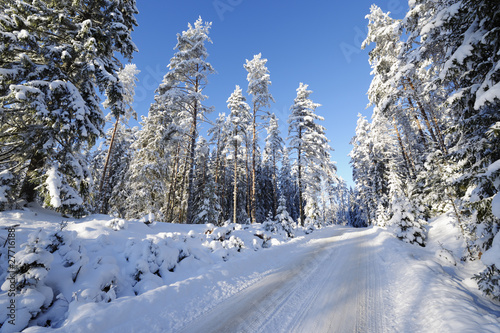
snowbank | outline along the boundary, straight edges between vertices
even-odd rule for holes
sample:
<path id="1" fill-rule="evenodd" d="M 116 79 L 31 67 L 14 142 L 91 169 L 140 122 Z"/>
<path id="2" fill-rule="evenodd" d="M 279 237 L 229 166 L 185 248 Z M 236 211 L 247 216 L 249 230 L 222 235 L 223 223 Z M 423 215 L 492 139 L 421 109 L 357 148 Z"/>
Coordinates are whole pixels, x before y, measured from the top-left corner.
<path id="1" fill-rule="evenodd" d="M 176 299 L 176 295 L 188 285 L 191 290 L 199 276 L 236 257 L 289 242 L 288 233 L 280 228 L 267 225 L 244 225 L 232 224 L 221 227 L 210 225 L 183 225 L 136 220 L 128 221 L 103 215 L 93 215 L 80 220 L 73 220 L 40 208 L 33 208 L 20 211 L 0 212 L 0 226 L 5 229 L 12 228 L 15 239 L 15 258 L 17 271 L 9 270 L 7 248 L 0 249 L 0 281 L 4 282 L 0 296 L 0 316 L 1 332 L 12 332 L 21 330 L 27 326 L 65 327 L 85 316 L 95 316 L 105 308 L 107 303 L 116 303 L 118 307 L 135 308 L 144 302 L 149 303 L 161 296 L 167 300 Z M 16 275 L 17 297 L 9 297 L 9 274 Z M 9 324 L 9 304 L 13 298 L 16 303 L 15 325 Z M 224 275 L 223 271 L 210 271 L 216 285 L 220 276 Z M 7 236 L 0 232 L 0 241 L 3 245 L 7 240 Z M 81 331 L 88 331 L 93 325 L 89 324 Z M 300 228 L 295 234 L 305 234 Z M 113 321 L 110 328 L 118 324 Z M 128 316 L 127 312 L 123 311 L 124 316 Z"/>

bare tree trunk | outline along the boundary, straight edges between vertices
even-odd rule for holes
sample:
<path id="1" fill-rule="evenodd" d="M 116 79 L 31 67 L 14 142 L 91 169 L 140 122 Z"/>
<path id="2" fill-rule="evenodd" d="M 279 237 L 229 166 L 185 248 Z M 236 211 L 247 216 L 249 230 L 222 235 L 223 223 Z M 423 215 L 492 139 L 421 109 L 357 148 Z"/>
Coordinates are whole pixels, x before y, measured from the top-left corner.
<path id="1" fill-rule="evenodd" d="M 405 136 L 408 149 L 408 157 L 411 162 L 411 163 L 415 177 L 417 176 L 417 170 L 415 160 L 412 153 L 412 147 L 410 142 L 408 138 L 408 136 Z"/>
<path id="2" fill-rule="evenodd" d="M 37 185 L 33 178 L 36 178 L 36 170 L 42 167 L 46 158 L 41 153 L 37 152 L 30 160 L 23 183 L 21 187 L 20 194 L 20 198 L 24 199 L 28 202 L 34 202 L 36 198 L 36 189 Z"/>
<path id="3" fill-rule="evenodd" d="M 219 184 L 221 178 L 220 175 L 220 168 L 221 160 L 220 162 L 221 156 L 221 138 L 220 140 L 221 134 L 221 130 L 219 129 L 218 137 L 217 142 L 216 159 L 215 163 L 216 165 L 215 176 L 215 180 L 217 197 L 219 201 L 220 207 L 223 207 L 222 195 L 221 194 L 221 188 L 224 186 L 221 184 Z"/>
<path id="4" fill-rule="evenodd" d="M 198 112 L 199 110 L 198 102 L 197 99 L 194 103 L 192 117 L 191 139 L 190 156 L 190 164 L 188 182 L 188 196 L 187 213 L 187 217 L 186 221 L 189 225 L 193 223 L 194 205 L 194 187 L 193 187 L 195 167 L 195 153 L 196 145 L 197 123 Z M 195 92 L 198 93 L 199 91 L 199 80 L 197 77 L 195 84 Z M 199 69 L 197 65 L 197 72 Z"/>
<path id="5" fill-rule="evenodd" d="M 433 139 L 440 147 L 443 152 L 443 153 L 447 153 L 447 150 L 444 144 L 444 141 L 441 132 L 437 123 L 437 120 L 433 111 L 432 110 L 430 111 L 432 116 L 433 116 L 433 125 L 435 126 L 432 126 L 429 120 L 426 112 L 422 104 L 418 98 L 416 94 L 416 90 L 411 80 L 408 79 L 409 84 L 414 94 L 413 94 L 417 102 L 417 104 L 425 121 L 429 131 Z M 436 131 L 437 135 L 436 137 L 435 133 Z"/>
<path id="6" fill-rule="evenodd" d="M 430 111 L 435 129 L 436 129 L 437 134 L 440 141 L 441 146 L 444 154 L 447 155 L 448 153 L 448 151 L 445 145 L 444 140 L 444 136 L 443 136 L 438 123 L 435 113 L 431 108 Z"/>
<path id="7" fill-rule="evenodd" d="M 248 144 L 246 146 L 246 158 L 245 156 L 246 162 L 246 188 L 247 196 L 246 194 L 247 200 L 246 205 L 247 209 L 247 213 L 251 214 L 251 172 L 250 167 L 249 154 L 250 148 Z"/>
<path id="8" fill-rule="evenodd" d="M 406 79 L 411 88 L 413 92 L 413 96 L 415 97 L 419 111 L 426 124 L 427 128 L 431 137 L 434 142 L 439 143 L 436 137 L 425 110 L 416 95 L 416 92 L 414 87 L 410 79 Z M 409 103 L 413 106 L 412 98 L 408 97 Z"/>
<path id="9" fill-rule="evenodd" d="M 273 172 L 272 176 L 273 190 L 273 218 L 275 218 L 277 214 L 277 191 L 276 172 L 276 153 L 277 152 L 273 151 L 273 157 L 272 155 L 273 161 Z"/>
<path id="10" fill-rule="evenodd" d="M 252 183 L 251 204 L 251 224 L 256 223 L 256 110 L 256 105 L 254 102 L 253 109 L 253 121 L 252 126 L 253 130 L 252 149 Z"/>
<path id="11" fill-rule="evenodd" d="M 104 211 L 104 207 L 103 192 L 102 192 L 106 181 L 107 171 L 111 157 L 116 134 L 118 126 L 119 126 L 119 115 L 118 115 L 115 123 L 110 143 L 107 154 L 106 160 L 104 165 L 103 172 L 100 183 L 99 187 L 98 196 L 100 203 L 99 213 L 105 213 Z"/>
<path id="12" fill-rule="evenodd" d="M 399 144 L 402 152 L 403 158 L 407 167 L 410 172 L 411 173 L 415 171 L 414 169 L 414 165 L 413 161 L 410 161 L 410 160 L 407 153 L 398 128 L 397 125 L 395 117 L 393 115 L 393 125 L 396 132 Z"/>
<path id="13" fill-rule="evenodd" d="M 410 105 L 410 109 L 411 115 L 414 119 L 417 125 L 420 137 L 424 146 L 427 146 L 425 134 L 424 133 L 419 119 L 417 115 L 414 113 L 413 112 L 415 109 L 412 99 L 409 97 L 408 96 L 408 101 Z"/>
<path id="14" fill-rule="evenodd" d="M 180 191 L 179 216 L 179 223 L 184 223 L 186 222 L 185 218 L 186 212 L 186 205 L 184 199 L 186 195 L 187 188 L 186 183 L 188 183 L 189 167 L 189 159 L 187 155 L 187 153 L 191 151 L 191 142 L 189 142 L 189 144 L 186 150 L 186 154 L 182 171 L 183 175 L 182 177 L 182 181 L 180 185 Z"/>
<path id="15" fill-rule="evenodd" d="M 166 215 L 167 221 L 171 222 L 172 220 L 173 215 L 174 199 L 172 197 L 177 185 L 178 174 L 179 170 L 180 158 L 180 143 L 179 143 L 176 150 L 176 155 L 172 171 L 172 174 L 168 192 L 167 201 L 167 213 Z"/>
<path id="16" fill-rule="evenodd" d="M 298 182 L 299 202 L 299 210 L 300 222 L 302 226 L 304 226 L 305 220 L 304 207 L 303 203 L 302 188 L 302 175 L 301 154 L 301 147 L 299 147 L 298 150 L 297 154 L 298 162 Z M 299 142 L 301 142 L 302 136 L 302 129 L 299 129 Z"/>
<path id="17" fill-rule="evenodd" d="M 238 188 L 237 183 L 238 179 L 237 164 L 237 151 L 238 147 L 237 140 L 234 140 L 234 179 L 233 200 L 233 223 L 237 223 L 237 194 Z M 235 131 L 235 138 L 237 134 L 237 131 Z"/>

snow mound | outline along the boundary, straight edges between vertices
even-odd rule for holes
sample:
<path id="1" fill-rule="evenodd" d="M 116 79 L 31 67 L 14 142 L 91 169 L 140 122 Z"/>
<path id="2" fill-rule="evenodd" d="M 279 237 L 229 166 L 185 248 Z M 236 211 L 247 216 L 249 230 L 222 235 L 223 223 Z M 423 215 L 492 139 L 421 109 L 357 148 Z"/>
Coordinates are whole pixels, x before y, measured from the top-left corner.
<path id="1" fill-rule="evenodd" d="M 80 220 L 72 220 L 38 207 L 33 207 L 20 211 L 0 212 L 0 227 L 9 228 L 15 236 L 15 264 L 9 269 L 7 248 L 0 249 L 0 307 L 0 327 L 3 332 L 16 332 L 28 327 L 42 326 L 53 328 L 63 327 L 66 323 L 78 317 L 94 304 L 104 304 L 147 294 L 159 288 L 172 288 L 181 281 L 195 277 L 198 273 L 248 253 L 287 243 L 290 239 L 287 233 L 269 232 L 263 225 L 249 225 L 229 224 L 218 227 L 211 225 L 182 225 L 154 222 L 154 215 L 150 214 L 139 220 L 128 221 L 103 215 L 92 215 Z M 15 325 L 9 324 L 9 305 L 14 296 L 9 293 L 12 285 L 17 291 L 15 298 L 16 312 Z M 305 235 L 304 231 L 298 228 L 295 233 Z M 7 241 L 3 234 L 0 241 Z"/>

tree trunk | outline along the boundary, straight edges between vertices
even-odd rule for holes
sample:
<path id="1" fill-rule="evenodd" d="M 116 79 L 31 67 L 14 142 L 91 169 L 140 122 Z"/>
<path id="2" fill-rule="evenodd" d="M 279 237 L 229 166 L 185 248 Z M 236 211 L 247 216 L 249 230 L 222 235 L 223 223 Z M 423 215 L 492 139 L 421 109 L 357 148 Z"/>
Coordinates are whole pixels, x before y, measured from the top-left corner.
<path id="1" fill-rule="evenodd" d="M 36 198 L 36 189 L 37 185 L 34 179 L 37 179 L 36 171 L 41 168 L 42 168 L 45 161 L 45 156 L 39 153 L 35 153 L 35 154 L 30 160 L 30 161 L 23 184 L 21 188 L 20 197 L 28 202 L 34 202 Z"/>
<path id="2" fill-rule="evenodd" d="M 249 154 L 250 148 L 247 140 L 246 149 L 246 157 L 245 155 L 246 163 L 246 200 L 246 204 L 247 212 L 250 216 L 251 212 L 251 176 L 250 163 L 249 158 Z"/>
<path id="3" fill-rule="evenodd" d="M 415 109 L 411 97 L 408 97 L 408 101 L 410 105 L 411 115 L 414 119 L 417 125 L 420 137 L 421 137 L 422 143 L 424 146 L 425 148 L 427 145 L 425 135 L 422 128 L 420 121 L 417 115 L 413 112 Z"/>
<path id="4" fill-rule="evenodd" d="M 252 224 L 256 223 L 256 110 L 256 103 L 254 103 L 253 108 L 253 121 L 252 125 L 253 129 L 252 150 L 252 183 L 251 204 L 251 222 Z"/>
<path id="5" fill-rule="evenodd" d="M 194 184 L 195 161 L 196 137 L 197 115 L 197 105 L 195 105 L 195 109 L 193 113 L 193 120 L 191 134 L 190 160 L 188 180 L 188 193 L 187 216 L 186 221 L 189 225 L 193 223 L 194 198 L 194 189 L 193 182 Z"/>
<path id="6" fill-rule="evenodd" d="M 219 129 L 218 137 L 217 142 L 216 158 L 215 165 L 216 170 L 215 171 L 215 177 L 216 191 L 218 202 L 219 200 L 220 207 L 223 207 L 222 195 L 221 194 L 221 189 L 223 186 L 219 183 L 221 178 L 220 175 L 220 168 L 221 160 L 220 162 L 221 156 L 221 138 L 220 140 L 221 134 L 221 130 Z M 217 224 L 219 224 L 219 221 L 217 221 Z"/>
<path id="7" fill-rule="evenodd" d="M 398 128 L 397 125 L 395 117 L 393 115 L 393 125 L 397 135 L 398 140 L 402 153 L 403 158 L 407 167 L 411 174 L 414 170 L 413 165 L 414 165 L 413 161 L 410 161 L 410 160 L 407 153 Z"/>
<path id="8" fill-rule="evenodd" d="M 99 201 L 100 203 L 99 212 L 103 214 L 107 212 L 104 211 L 105 204 L 104 206 L 103 193 L 103 189 L 106 182 L 107 171 L 108 167 L 111 157 L 116 134 L 118 126 L 119 126 L 119 115 L 118 115 L 115 123 L 110 143 L 108 150 L 106 159 L 105 164 L 103 169 L 103 173 L 101 179 L 98 194 Z"/>
<path id="9" fill-rule="evenodd" d="M 304 226 L 305 220 L 304 209 L 302 191 L 302 175 L 301 154 L 301 147 L 299 146 L 297 154 L 298 162 L 298 181 L 299 203 L 299 209 L 300 223 L 303 227 Z M 301 142 L 302 136 L 302 129 L 299 129 L 299 142 Z"/>
<path id="10" fill-rule="evenodd" d="M 277 152 L 273 151 L 273 157 L 272 155 L 273 163 L 273 172 L 272 176 L 273 190 L 273 218 L 276 218 L 277 212 L 277 191 L 276 172 L 276 153 Z"/>
<path id="11" fill-rule="evenodd" d="M 237 190 L 238 192 L 237 179 L 237 152 L 238 146 L 236 138 L 234 141 L 234 178 L 233 199 L 233 223 L 237 223 Z M 235 138 L 237 134 L 237 131 L 235 131 Z"/>
<path id="12" fill-rule="evenodd" d="M 416 90 L 412 82 L 408 79 L 409 84 L 414 93 L 414 96 L 417 102 L 417 104 L 425 121 L 429 131 L 430 132 L 433 139 L 440 147 L 443 152 L 443 153 L 447 153 L 447 150 L 444 144 L 444 141 L 441 132 L 437 123 L 437 120 L 433 111 L 432 110 L 430 111 L 432 116 L 433 116 L 433 125 L 435 126 L 432 126 L 428 118 L 424 108 L 422 104 L 418 98 L 416 94 Z M 438 136 L 435 135 L 434 130 L 436 131 L 437 135 Z"/>
<path id="13" fill-rule="evenodd" d="M 447 155 L 448 153 L 447 149 L 444 142 L 444 138 L 441 131 L 434 111 L 431 109 L 430 111 L 435 129 L 436 129 L 437 134 L 440 141 L 439 141 L 440 143 L 444 154 Z"/>
<path id="14" fill-rule="evenodd" d="M 179 189 L 180 194 L 179 211 L 179 218 L 178 222 L 181 223 L 186 223 L 185 215 L 187 210 L 184 198 L 185 198 L 187 189 L 186 183 L 188 183 L 189 182 L 188 177 L 190 172 L 189 167 L 189 159 L 187 154 L 191 151 L 191 141 L 189 141 L 189 144 L 185 151 L 186 151 L 186 156 L 185 156 L 183 169 L 181 170 L 182 174 L 182 180 L 180 186 L 179 185 L 180 191 Z"/>
<path id="15" fill-rule="evenodd" d="M 167 222 L 172 222 L 173 214 L 174 201 L 173 194 L 176 188 L 178 176 L 180 160 L 180 143 L 179 143 L 176 150 L 176 155 L 174 163 L 172 170 L 172 174 L 168 192 L 167 201 L 167 215 L 166 213 Z"/>
<path id="16" fill-rule="evenodd" d="M 188 182 L 188 194 L 187 217 L 186 221 L 189 225 L 193 223 L 194 197 L 194 191 L 193 184 L 194 180 L 195 164 L 195 158 L 196 140 L 197 128 L 198 106 L 198 102 L 199 101 L 195 100 L 193 108 L 192 119 L 191 137 L 190 158 L 190 164 Z M 199 91 L 199 80 L 197 77 L 194 89 L 197 94 Z"/>

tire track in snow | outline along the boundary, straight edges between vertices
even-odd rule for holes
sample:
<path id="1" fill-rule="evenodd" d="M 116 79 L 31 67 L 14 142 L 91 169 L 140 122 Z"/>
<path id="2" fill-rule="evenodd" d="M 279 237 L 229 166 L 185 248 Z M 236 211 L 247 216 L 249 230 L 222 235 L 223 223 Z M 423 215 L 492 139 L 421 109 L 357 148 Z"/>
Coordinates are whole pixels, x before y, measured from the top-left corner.
<path id="1" fill-rule="evenodd" d="M 376 261 L 376 256 L 368 245 L 371 238 L 370 228 L 358 231 L 346 231 L 342 234 L 323 240 L 312 250 L 303 251 L 297 265 L 271 274 L 221 303 L 186 325 L 181 332 L 348 332 L 382 332 L 386 330 L 384 320 L 384 305 L 381 288 L 381 276 L 383 270 Z"/>
<path id="2" fill-rule="evenodd" d="M 380 263 L 376 263 L 377 258 L 372 249 L 371 249 L 365 244 L 360 246 L 363 248 L 363 254 L 366 258 L 364 263 L 365 271 L 365 278 L 363 282 L 363 289 L 365 290 L 365 294 L 361 296 L 358 305 L 356 332 L 386 332 L 385 317 L 384 318 L 385 311 L 383 295 L 381 285 L 381 281 L 385 273 Z"/>

